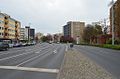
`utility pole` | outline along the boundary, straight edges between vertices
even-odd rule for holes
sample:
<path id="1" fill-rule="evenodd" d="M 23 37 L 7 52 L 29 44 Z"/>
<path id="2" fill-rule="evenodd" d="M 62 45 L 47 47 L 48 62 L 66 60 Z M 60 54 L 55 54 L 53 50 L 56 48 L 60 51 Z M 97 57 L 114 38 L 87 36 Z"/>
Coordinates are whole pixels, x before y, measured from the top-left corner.
<path id="1" fill-rule="evenodd" d="M 114 0 L 112 0 L 112 45 L 114 45 L 115 36 L 114 33 Z"/>

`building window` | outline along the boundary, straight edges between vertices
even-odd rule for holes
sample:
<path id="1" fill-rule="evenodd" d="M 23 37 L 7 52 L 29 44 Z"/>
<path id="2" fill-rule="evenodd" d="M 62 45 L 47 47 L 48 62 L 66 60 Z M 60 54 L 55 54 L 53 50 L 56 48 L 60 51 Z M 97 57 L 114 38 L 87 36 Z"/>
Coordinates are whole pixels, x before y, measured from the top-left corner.
<path id="1" fill-rule="evenodd" d="M 3 30 L 4 30 L 3 26 L 2 29 Z"/>

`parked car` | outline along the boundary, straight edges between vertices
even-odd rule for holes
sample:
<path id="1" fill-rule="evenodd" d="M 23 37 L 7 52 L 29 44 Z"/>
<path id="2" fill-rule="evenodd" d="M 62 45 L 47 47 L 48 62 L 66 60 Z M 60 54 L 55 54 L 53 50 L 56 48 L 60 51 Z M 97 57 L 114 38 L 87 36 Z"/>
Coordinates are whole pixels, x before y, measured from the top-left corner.
<path id="1" fill-rule="evenodd" d="M 9 48 L 11 48 L 15 45 L 14 44 L 9 43 Z"/>
<path id="2" fill-rule="evenodd" d="M 16 43 L 12 46 L 15 47 L 20 47 L 22 45 L 20 43 Z"/>
<path id="3" fill-rule="evenodd" d="M 21 45 L 24 47 L 25 46 L 27 46 L 27 43 L 22 43 Z"/>
<path id="4" fill-rule="evenodd" d="M 0 42 L 0 50 L 8 50 L 9 46 L 9 44 L 5 42 L 1 41 Z"/>

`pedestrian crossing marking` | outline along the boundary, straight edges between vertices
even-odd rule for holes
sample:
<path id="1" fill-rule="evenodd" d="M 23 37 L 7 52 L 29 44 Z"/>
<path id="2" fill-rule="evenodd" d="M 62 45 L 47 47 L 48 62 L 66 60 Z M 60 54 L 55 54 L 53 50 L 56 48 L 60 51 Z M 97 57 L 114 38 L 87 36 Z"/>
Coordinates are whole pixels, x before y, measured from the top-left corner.
<path id="1" fill-rule="evenodd" d="M 12 70 L 16 70 L 25 71 L 37 72 L 50 73 L 55 73 L 55 74 L 59 73 L 59 69 L 52 69 L 40 68 L 35 68 L 27 67 L 23 67 L 11 66 L 0 66 L 0 69 Z"/>

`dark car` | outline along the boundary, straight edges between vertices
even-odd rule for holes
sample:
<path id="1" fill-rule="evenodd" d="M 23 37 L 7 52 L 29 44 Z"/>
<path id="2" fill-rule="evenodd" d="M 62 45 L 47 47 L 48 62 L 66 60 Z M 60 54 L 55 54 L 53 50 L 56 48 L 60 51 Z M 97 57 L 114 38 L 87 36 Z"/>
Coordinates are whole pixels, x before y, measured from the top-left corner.
<path id="1" fill-rule="evenodd" d="M 70 44 L 70 48 L 73 48 L 74 44 Z"/>
<path id="2" fill-rule="evenodd" d="M 5 42 L 0 41 L 0 50 L 8 50 L 9 46 L 9 44 Z"/>

